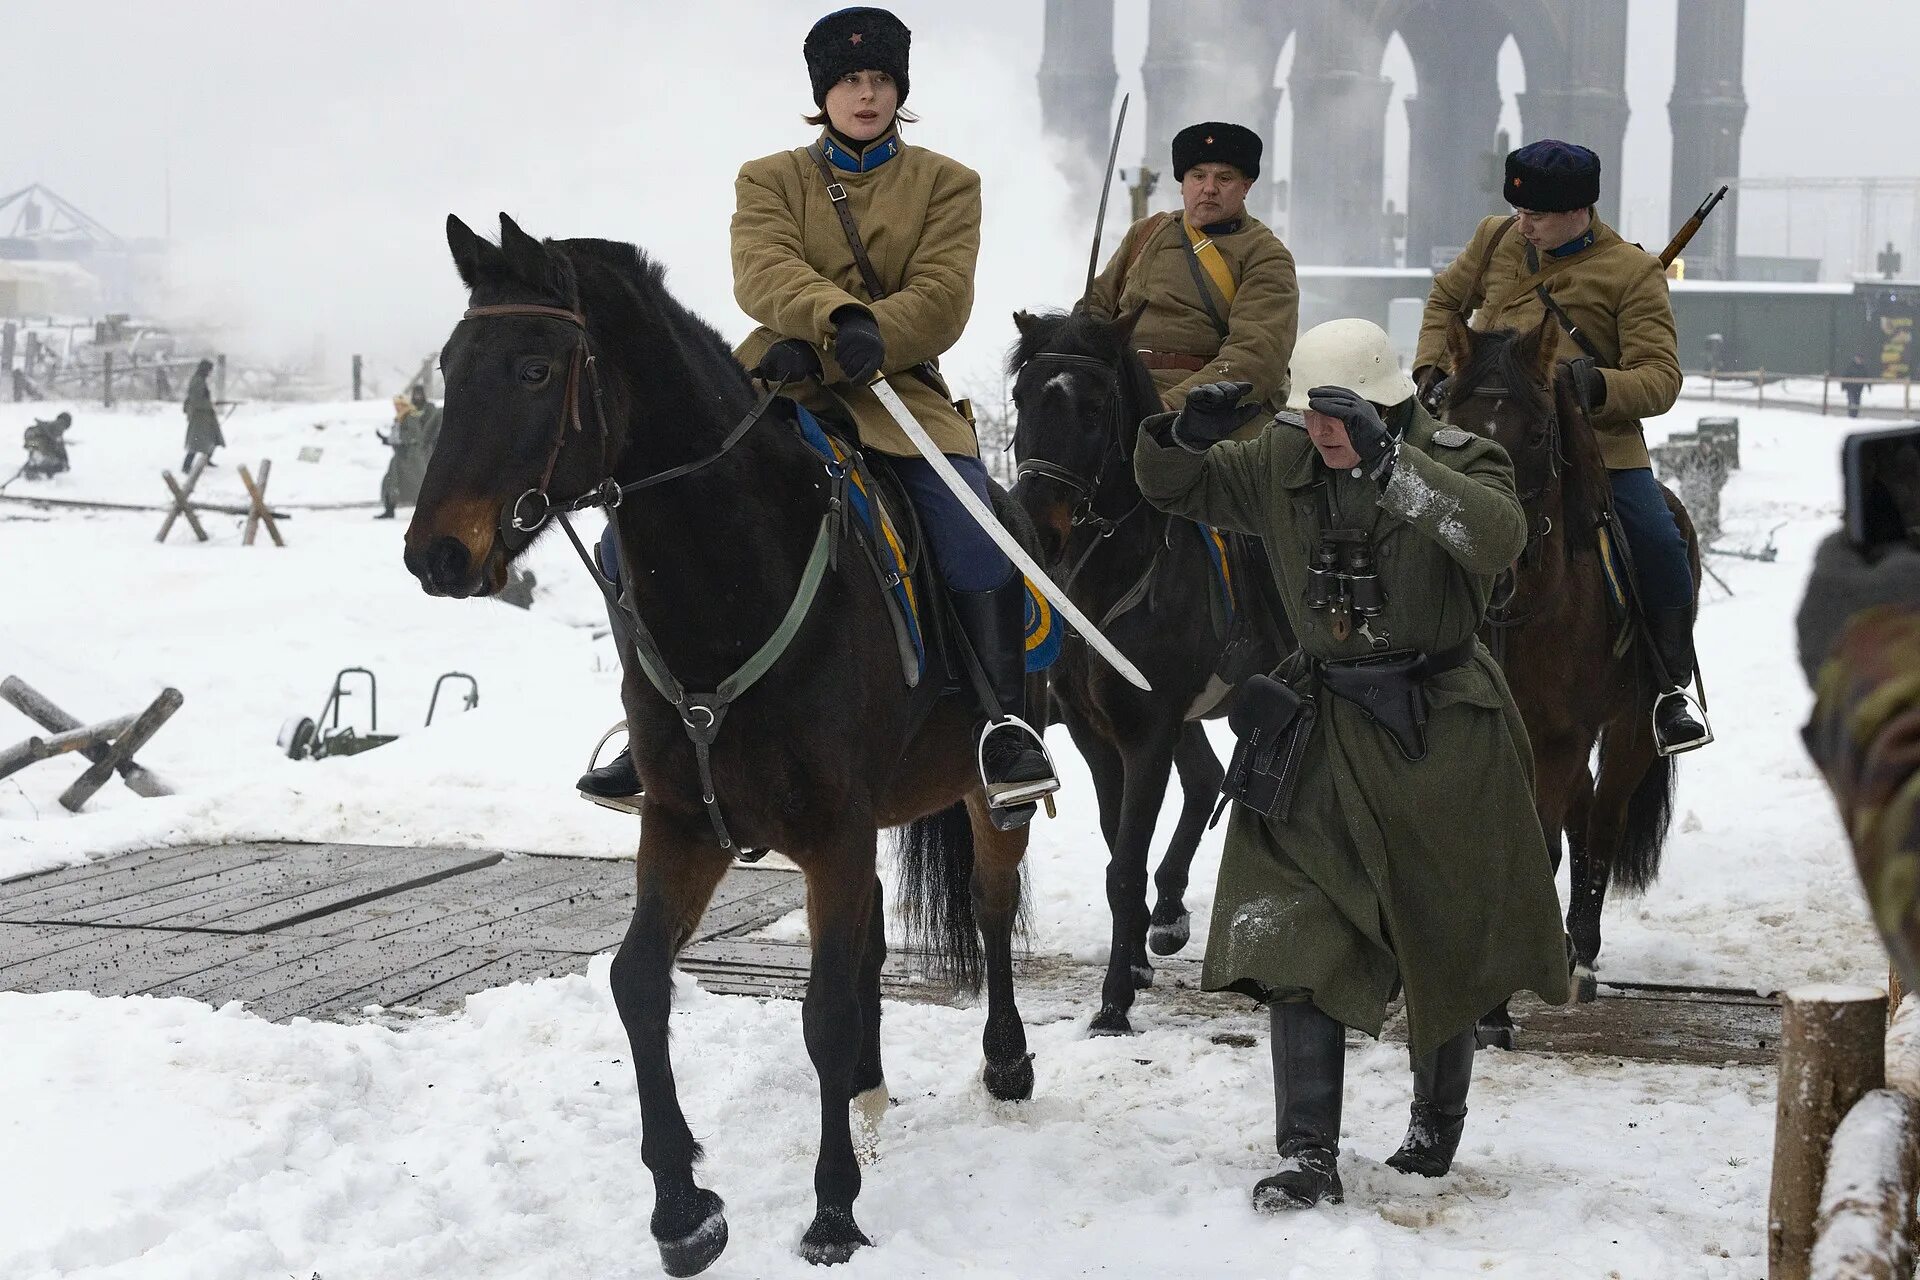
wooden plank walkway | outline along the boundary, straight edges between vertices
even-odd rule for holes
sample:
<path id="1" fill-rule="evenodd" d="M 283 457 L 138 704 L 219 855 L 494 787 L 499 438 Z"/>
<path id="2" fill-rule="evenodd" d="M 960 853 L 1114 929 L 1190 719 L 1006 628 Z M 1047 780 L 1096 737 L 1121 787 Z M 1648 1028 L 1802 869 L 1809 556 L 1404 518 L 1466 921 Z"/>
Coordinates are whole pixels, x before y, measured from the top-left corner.
<path id="1" fill-rule="evenodd" d="M 452 1007 L 467 995 L 518 980 L 583 972 L 592 956 L 618 947 L 633 909 L 632 863 L 624 861 L 508 855 L 486 851 L 315 844 L 251 843 L 152 850 L 0 883 L 0 990 L 27 992 L 82 989 L 105 995 L 187 996 L 217 1004 L 236 999 L 267 1019 L 354 1017 L 369 1006 L 431 1010 Z M 718 939 L 759 929 L 805 902 L 801 878 L 791 871 L 741 864 L 728 873 L 695 941 Z"/>
<path id="2" fill-rule="evenodd" d="M 632 865 L 626 861 L 328 844 L 253 843 L 152 850 L 0 883 L 0 991 L 88 990 L 103 995 L 180 995 L 218 1004 L 240 999 L 262 1017 L 350 1020 L 369 1009 L 435 1011 L 456 1007 L 465 996 L 514 981 L 584 972 L 591 957 L 618 947 L 633 908 Z M 1603 985 L 1599 1001 L 1553 1009 L 1527 998 L 1515 1004 L 1522 1050 L 1704 1064 L 1771 1065 L 1776 1059 L 1780 1012 L 1768 996 L 1721 991 L 1624 990 Z M 801 878 L 791 869 L 741 864 L 731 870 L 678 966 L 702 986 L 719 993 L 784 998 L 805 995 L 808 948 L 751 936 L 805 902 Z M 1196 959 L 1156 959 L 1156 986 L 1138 997 L 1136 1026 L 1188 1025 L 1231 1043 L 1264 1039 L 1264 1021 L 1244 998 L 1201 992 Z M 1030 956 L 1018 961 L 1017 984 L 1055 1017 L 1078 1016 L 1098 1002 L 1100 971 L 1060 956 Z M 894 952 L 881 975 L 891 999 L 950 1002 L 959 999 L 925 978 L 913 955 Z M 1388 1039 L 1405 1039 L 1398 1014 L 1385 1028 Z"/>

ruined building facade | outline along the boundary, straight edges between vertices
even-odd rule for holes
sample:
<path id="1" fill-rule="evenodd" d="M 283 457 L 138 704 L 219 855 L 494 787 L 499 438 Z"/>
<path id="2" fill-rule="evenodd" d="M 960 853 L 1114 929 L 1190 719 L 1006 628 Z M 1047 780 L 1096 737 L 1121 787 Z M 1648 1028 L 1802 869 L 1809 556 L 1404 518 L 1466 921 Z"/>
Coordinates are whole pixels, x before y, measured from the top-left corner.
<path id="1" fill-rule="evenodd" d="M 1388 266 L 1393 240 L 1384 195 L 1386 117 L 1393 86 L 1380 72 L 1388 41 L 1398 31 L 1414 63 L 1416 84 L 1406 103 L 1411 144 L 1403 259 L 1416 268 L 1459 244 L 1480 216 L 1504 208 L 1489 176 L 1501 106 L 1496 60 L 1510 35 L 1523 58 L 1528 88 L 1518 96 L 1522 141 L 1551 136 L 1584 142 L 1600 153 L 1609 176 L 1617 178 L 1629 111 L 1625 86 L 1628 0 L 1151 0 L 1144 72 L 1145 165 L 1162 169 L 1172 135 L 1185 123 L 1208 118 L 1244 122 L 1267 138 L 1270 155 L 1290 153 L 1286 236 L 1302 262 L 1348 266 Z M 1679 7 L 1674 88 L 1668 107 L 1673 132 L 1672 217 L 1677 224 L 1716 180 L 1737 176 L 1745 105 L 1741 77 L 1745 0 L 1686 0 Z M 1112 0 L 1047 0 L 1040 80 L 1043 129 L 1068 143 L 1074 180 L 1092 189 L 1104 164 L 1117 84 Z M 1733 238 L 1720 236 L 1714 257 L 1691 268 L 1697 275 L 1731 274 Z M 1291 148 L 1276 145 L 1275 122 L 1283 91 L 1293 94 Z M 1618 222 L 1618 180 L 1603 183 L 1601 217 Z M 1289 40 L 1295 51 L 1284 89 L 1274 81 Z M 1268 181 L 1256 212 L 1271 213 L 1280 184 Z M 1716 216 L 1732 226 L 1733 209 Z"/>

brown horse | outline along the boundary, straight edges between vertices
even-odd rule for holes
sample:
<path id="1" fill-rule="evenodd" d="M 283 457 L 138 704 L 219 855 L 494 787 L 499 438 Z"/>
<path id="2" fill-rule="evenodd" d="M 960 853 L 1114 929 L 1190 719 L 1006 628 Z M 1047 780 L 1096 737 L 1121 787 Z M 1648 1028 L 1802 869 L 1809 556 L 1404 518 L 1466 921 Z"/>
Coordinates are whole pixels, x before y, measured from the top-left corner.
<path id="1" fill-rule="evenodd" d="M 938 677 L 907 688 L 880 584 L 843 520 L 846 474 L 807 449 L 770 393 L 760 396 L 718 335 L 667 293 L 660 269 L 630 245 L 598 240 L 535 241 L 503 214 L 497 248 L 450 216 L 447 239 L 472 303 L 444 349 L 445 421 L 406 538 L 406 565 L 434 596 L 486 596 L 505 585 L 509 563 L 541 530 L 588 506 L 611 508 L 625 589 L 617 614 L 631 750 L 643 787 L 634 917 L 610 970 L 614 999 L 631 1045 L 643 1125 L 641 1156 L 656 1181 L 651 1230 L 669 1275 L 694 1275 L 719 1257 L 728 1236 L 720 1199 L 694 1179 L 700 1148 L 678 1103 L 668 1049 L 672 965 L 740 848 L 779 848 L 804 871 L 813 961 L 803 1009 L 804 1041 L 819 1078 L 820 1142 L 814 1179 L 817 1213 L 800 1246 L 809 1262 L 841 1262 L 867 1241 L 852 1215 L 861 1180 L 850 1125 L 849 1102 L 871 1115 L 887 1102 L 879 1039 L 884 917 L 876 872 L 877 830 L 902 823 L 905 908 L 960 985 L 988 985 L 985 1085 L 1002 1100 L 1029 1096 L 1034 1074 L 1012 988 L 1011 941 L 1020 907 L 1026 832 L 995 829 L 973 761 L 970 703 L 944 695 Z"/>
<path id="2" fill-rule="evenodd" d="M 1649 710 L 1659 686 L 1643 642 L 1623 643 L 1623 628 L 1609 607 L 1608 571 L 1601 557 L 1602 527 L 1610 500 L 1609 482 L 1596 435 L 1566 367 L 1557 362 L 1560 328 L 1549 313 L 1530 331 L 1475 332 L 1456 316 L 1447 333 L 1452 369 L 1444 415 L 1449 423 L 1498 440 L 1510 454 L 1529 527 L 1528 545 L 1512 572 L 1511 592 L 1491 613 L 1484 637 L 1499 657 L 1526 725 L 1534 756 L 1537 812 L 1557 869 L 1564 841 L 1571 858 L 1567 927 L 1578 998 L 1592 999 L 1603 902 L 1610 882 L 1639 893 L 1655 880 L 1671 816 L 1675 764 L 1655 751 Z M 1689 546 L 1697 595 L 1700 572 L 1697 540 L 1685 508 L 1669 490 L 1665 497 Z M 1512 1024 L 1503 1008 L 1482 1021 L 1481 1043 L 1511 1047 Z"/>

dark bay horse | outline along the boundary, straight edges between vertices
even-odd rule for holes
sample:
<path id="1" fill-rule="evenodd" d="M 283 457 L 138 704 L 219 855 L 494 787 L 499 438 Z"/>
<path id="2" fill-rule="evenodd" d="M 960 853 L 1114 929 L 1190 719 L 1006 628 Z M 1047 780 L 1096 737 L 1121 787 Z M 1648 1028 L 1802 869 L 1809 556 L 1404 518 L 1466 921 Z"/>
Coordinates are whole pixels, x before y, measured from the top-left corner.
<path id="1" fill-rule="evenodd" d="M 1112 921 L 1111 952 L 1092 1034 L 1127 1034 L 1135 991 L 1153 982 L 1149 953 L 1172 955 L 1188 942 L 1191 921 L 1183 899 L 1197 846 L 1219 792 L 1223 770 L 1196 716 L 1212 708 L 1224 713 L 1227 688 L 1213 679 L 1229 637 L 1208 594 L 1217 590 L 1203 529 L 1147 505 L 1134 479 L 1130 453 L 1139 421 L 1162 409 L 1158 391 L 1132 347 L 1136 314 L 1108 322 L 1079 312 L 1015 315 L 1020 336 L 1008 360 L 1017 415 L 1014 444 L 1020 478 L 1013 493 L 1035 524 L 1044 559 L 1073 599 L 1147 674 L 1154 692 L 1139 692 L 1078 644 L 1069 644 L 1050 675 L 1061 718 L 1091 770 L 1109 857 L 1106 886 Z M 1178 768 L 1184 795 L 1180 816 L 1154 878 L 1158 897 L 1149 916 L 1146 873 L 1155 826 L 1173 768 Z M 1252 583 L 1236 583 L 1244 608 L 1254 607 Z"/>
<path id="2" fill-rule="evenodd" d="M 1448 333 L 1452 377 L 1444 415 L 1454 425 L 1490 436 L 1507 448 L 1529 525 L 1528 546 L 1514 568 L 1511 595 L 1492 613 L 1486 638 L 1501 662 L 1524 720 L 1534 753 L 1536 807 L 1557 871 L 1564 843 L 1571 860 L 1567 923 L 1578 998 L 1592 999 L 1604 900 L 1611 881 L 1636 894 L 1655 881 L 1671 817 L 1675 762 L 1655 751 L 1649 712 L 1658 684 L 1641 640 L 1621 646 L 1622 626 L 1609 609 L 1607 571 L 1600 554 L 1601 522 L 1611 497 L 1599 442 L 1566 368 L 1557 362 L 1560 328 L 1549 313 L 1533 330 L 1476 332 L 1456 317 Z M 1697 599 L 1700 571 L 1697 539 L 1684 507 L 1669 490 L 1666 499 L 1690 548 Z M 1511 1045 L 1511 1025 L 1503 1009 L 1482 1024 L 1482 1042 Z"/>
<path id="3" fill-rule="evenodd" d="M 668 294 L 659 268 L 631 245 L 597 240 L 535 241 L 503 214 L 498 248 L 450 216 L 447 240 L 472 304 L 444 348 L 445 424 L 407 534 L 405 562 L 432 595 L 491 595 L 548 512 L 604 500 L 609 480 L 630 490 L 612 509 L 631 609 L 619 633 L 631 749 L 644 788 L 633 919 L 611 967 L 612 994 L 630 1040 L 643 1123 L 642 1158 L 656 1181 L 651 1230 L 670 1275 L 695 1275 L 721 1254 L 728 1233 L 720 1199 L 694 1179 L 701 1151 L 677 1100 L 668 1046 L 671 967 L 740 847 L 779 848 L 804 872 L 813 961 L 803 1011 L 805 1043 L 819 1078 L 820 1140 L 814 1182 L 818 1209 L 800 1250 L 810 1262 L 841 1262 L 866 1242 L 852 1211 L 862 1181 L 850 1127 L 850 1101 L 871 1115 L 886 1102 L 879 1033 L 885 919 L 875 870 L 878 829 L 910 823 L 902 848 L 905 909 L 958 986 L 988 986 L 984 1083 L 999 1099 L 1027 1098 L 1034 1078 L 1013 990 L 1011 958 L 1027 832 L 994 829 L 972 760 L 971 707 L 942 696 L 938 678 L 908 690 L 878 582 L 835 514 L 835 477 L 756 390 L 717 333 Z M 757 681 L 743 677 L 784 633 Z"/>

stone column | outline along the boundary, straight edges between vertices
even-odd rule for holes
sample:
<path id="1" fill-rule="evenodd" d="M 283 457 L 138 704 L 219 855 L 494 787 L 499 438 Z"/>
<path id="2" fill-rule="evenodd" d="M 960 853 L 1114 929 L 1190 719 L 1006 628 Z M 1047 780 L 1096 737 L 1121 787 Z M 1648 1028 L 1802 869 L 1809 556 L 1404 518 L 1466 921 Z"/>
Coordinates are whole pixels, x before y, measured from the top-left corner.
<path id="1" fill-rule="evenodd" d="M 1691 0 L 1678 6 L 1674 92 L 1667 107 L 1673 132 L 1669 222 L 1675 229 L 1720 182 L 1739 177 L 1742 132 L 1747 111 L 1743 88 L 1745 0 Z M 1737 192 L 1731 192 L 1686 253 L 1691 277 L 1730 279 L 1737 273 Z"/>
<path id="2" fill-rule="evenodd" d="M 1500 197 L 1498 162 L 1493 155 L 1501 105 L 1497 73 L 1498 52 L 1507 31 L 1493 13 L 1445 11 L 1429 4 L 1411 13 L 1400 29 L 1415 60 L 1416 92 L 1405 100 L 1410 126 L 1406 266 L 1427 267 L 1436 251 L 1464 247 L 1481 217 L 1506 207 Z"/>
<path id="3" fill-rule="evenodd" d="M 1304 49 L 1297 55 L 1289 86 L 1294 101 L 1291 248 L 1299 262 L 1319 265 L 1372 266 L 1385 264 L 1383 203 L 1385 112 L 1392 86 L 1387 78 L 1354 70 L 1302 68 Z"/>
<path id="4" fill-rule="evenodd" d="M 1528 91 L 1519 95 L 1523 143 L 1553 137 L 1591 147 L 1602 159 L 1600 217 L 1610 223 L 1618 224 L 1624 143 L 1629 110 L 1624 91 L 1627 19 L 1626 0 L 1550 0 L 1548 7 L 1558 12 L 1557 25 L 1568 33 L 1558 65 L 1543 65 L 1535 50 L 1525 50 Z"/>
<path id="5" fill-rule="evenodd" d="M 1118 76 L 1113 54 L 1114 0 L 1046 0 L 1043 47 L 1038 77 L 1042 133 L 1066 143 L 1068 178 L 1080 196 L 1090 192 L 1095 200 L 1110 138 L 1111 113 Z"/>

